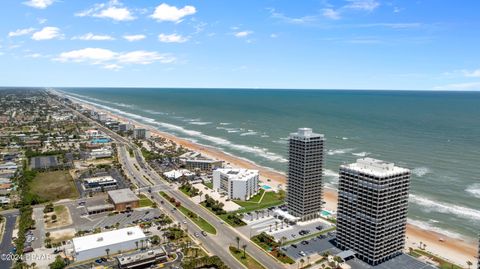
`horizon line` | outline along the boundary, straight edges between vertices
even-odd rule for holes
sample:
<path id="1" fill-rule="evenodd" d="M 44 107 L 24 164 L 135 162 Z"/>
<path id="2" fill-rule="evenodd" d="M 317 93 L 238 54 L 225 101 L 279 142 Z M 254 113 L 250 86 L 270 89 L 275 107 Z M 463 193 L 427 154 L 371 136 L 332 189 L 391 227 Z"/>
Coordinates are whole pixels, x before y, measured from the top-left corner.
<path id="1" fill-rule="evenodd" d="M 87 88 L 108 89 L 112 89 L 116 88 L 121 89 L 176 89 L 182 90 L 182 89 L 217 90 L 281 90 L 312 91 L 376 91 L 403 92 L 480 92 L 480 89 L 476 90 L 472 89 L 472 90 L 465 89 L 459 90 L 423 89 L 378 89 L 356 88 L 291 88 L 249 87 L 169 87 L 137 86 L 0 86 L 0 90 L 8 88 L 23 88 L 46 89 L 64 88 L 77 89 Z"/>

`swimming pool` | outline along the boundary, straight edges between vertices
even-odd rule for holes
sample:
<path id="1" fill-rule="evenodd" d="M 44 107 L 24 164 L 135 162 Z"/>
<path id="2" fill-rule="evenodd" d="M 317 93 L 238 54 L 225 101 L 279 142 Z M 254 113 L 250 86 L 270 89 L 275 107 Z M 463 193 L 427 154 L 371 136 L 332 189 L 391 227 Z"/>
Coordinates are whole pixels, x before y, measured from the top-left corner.
<path id="1" fill-rule="evenodd" d="M 263 185 L 262 187 L 264 190 L 268 190 L 273 189 L 271 187 L 267 185 Z"/>
<path id="2" fill-rule="evenodd" d="M 329 211 L 323 210 L 322 209 L 321 215 L 324 217 L 329 217 L 331 214 Z"/>
<path id="3" fill-rule="evenodd" d="M 108 138 L 96 138 L 98 139 L 94 139 L 90 142 L 93 144 L 98 144 L 109 143 L 111 140 Z"/>

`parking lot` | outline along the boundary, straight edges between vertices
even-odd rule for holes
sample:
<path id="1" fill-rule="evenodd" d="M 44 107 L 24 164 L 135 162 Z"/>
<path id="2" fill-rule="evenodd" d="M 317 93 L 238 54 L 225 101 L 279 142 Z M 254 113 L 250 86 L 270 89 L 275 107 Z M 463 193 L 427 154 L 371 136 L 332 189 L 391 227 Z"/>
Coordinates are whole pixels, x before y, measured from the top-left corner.
<path id="1" fill-rule="evenodd" d="M 280 216 L 276 216 L 275 210 L 280 207 L 274 207 L 266 209 L 247 213 L 243 216 L 243 221 L 247 223 L 248 227 L 248 231 L 253 236 L 265 232 L 273 236 L 279 242 L 283 237 L 287 241 L 291 241 L 310 234 L 319 232 L 334 227 L 331 223 L 321 218 L 314 219 L 314 220 L 293 224 Z M 243 231 L 247 229 L 239 229 Z"/>
<path id="2" fill-rule="evenodd" d="M 77 226 L 77 230 L 92 230 L 96 228 L 101 228 L 114 226 L 118 223 L 120 227 L 125 227 L 143 221 L 149 221 L 153 220 L 161 215 L 161 211 L 157 208 L 148 208 L 146 209 L 136 209 L 129 213 L 120 213 L 113 215 L 109 216 L 105 214 L 101 214 L 101 216 L 94 218 L 88 217 L 91 221 L 78 227 Z"/>
<path id="3" fill-rule="evenodd" d="M 315 254 L 321 254 L 328 251 L 333 255 L 342 252 L 338 249 L 337 249 L 333 243 L 335 239 L 334 233 L 329 233 L 329 234 L 317 236 L 311 239 L 302 241 L 297 243 L 282 247 L 282 249 L 291 259 L 297 260 L 303 257 L 309 256 Z"/>

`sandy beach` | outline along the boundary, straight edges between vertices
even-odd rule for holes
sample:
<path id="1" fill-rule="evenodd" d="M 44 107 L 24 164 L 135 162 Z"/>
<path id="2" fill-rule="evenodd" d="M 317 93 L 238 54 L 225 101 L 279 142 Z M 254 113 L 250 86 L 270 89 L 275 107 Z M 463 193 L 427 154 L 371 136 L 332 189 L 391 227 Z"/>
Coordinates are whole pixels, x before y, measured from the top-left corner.
<path id="1" fill-rule="evenodd" d="M 476 268 L 477 254 L 477 243 L 449 237 L 438 233 L 422 229 L 408 223 L 407 230 L 406 251 L 409 247 L 418 248 L 419 241 L 426 245 L 426 251 L 442 257 L 463 267 L 467 268 L 466 262 L 470 261 L 474 264 L 471 268 Z M 268 168 L 260 166 L 252 162 L 226 153 L 213 148 L 195 143 L 158 130 L 150 126 L 112 113 L 106 110 L 102 110 L 85 103 L 77 102 L 82 104 L 84 107 L 101 111 L 120 122 L 130 122 L 134 124 L 138 127 L 149 129 L 152 135 L 162 137 L 171 140 L 180 145 L 214 159 L 222 160 L 234 167 L 239 167 L 259 170 L 262 180 L 270 179 L 267 183 L 273 187 L 281 186 L 285 186 L 286 176 L 283 174 Z M 324 197 L 326 204 L 326 209 L 331 210 L 336 210 L 337 202 L 337 191 L 330 189 L 325 189 Z"/>

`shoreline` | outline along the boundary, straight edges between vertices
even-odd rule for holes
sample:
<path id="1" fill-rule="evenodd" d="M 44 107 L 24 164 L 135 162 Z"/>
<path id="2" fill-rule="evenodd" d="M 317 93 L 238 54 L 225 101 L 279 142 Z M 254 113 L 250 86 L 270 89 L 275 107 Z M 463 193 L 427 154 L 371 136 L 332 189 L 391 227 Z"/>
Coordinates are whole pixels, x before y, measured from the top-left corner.
<path id="1" fill-rule="evenodd" d="M 227 164 L 236 167 L 259 170 L 262 181 L 270 180 L 268 184 L 278 186 L 285 186 L 286 179 L 286 175 L 267 167 L 260 166 L 249 160 L 226 153 L 212 147 L 193 142 L 187 139 L 181 138 L 159 130 L 154 127 L 123 116 L 118 115 L 108 110 L 83 102 L 79 98 L 75 98 L 74 102 L 78 103 L 85 107 L 106 113 L 109 117 L 123 123 L 128 122 L 135 124 L 137 126 L 150 130 L 152 136 L 156 136 L 168 139 L 191 150 L 199 152 L 204 155 L 213 159 L 222 160 Z M 466 240 L 449 237 L 443 234 L 434 231 L 426 230 L 412 224 L 407 224 L 405 250 L 408 251 L 409 247 L 418 248 L 420 241 L 427 246 L 426 250 L 458 265 L 463 267 L 467 260 L 476 265 L 477 245 L 476 241 L 470 242 Z M 336 191 L 327 187 L 324 191 L 325 208 L 329 210 L 336 210 L 338 195 Z M 53 91 L 58 95 L 65 95 L 63 92 Z M 444 240 L 442 243 L 440 237 Z"/>

